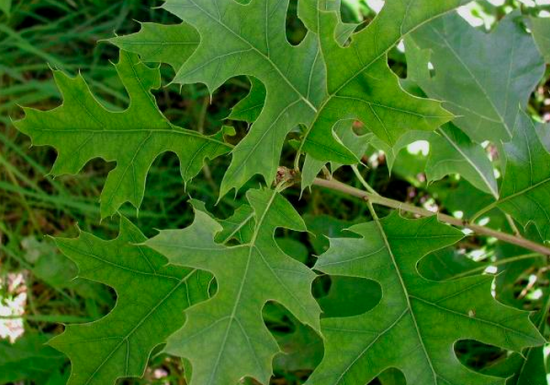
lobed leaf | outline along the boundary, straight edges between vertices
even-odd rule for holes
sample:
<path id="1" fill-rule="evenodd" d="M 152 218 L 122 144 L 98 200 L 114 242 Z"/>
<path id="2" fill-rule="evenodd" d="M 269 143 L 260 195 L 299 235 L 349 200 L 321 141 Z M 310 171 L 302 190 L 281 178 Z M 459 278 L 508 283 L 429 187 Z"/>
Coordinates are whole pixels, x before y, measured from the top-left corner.
<path id="1" fill-rule="evenodd" d="M 72 364 L 72 370 L 68 385 L 114 384 L 118 378 L 143 376 L 151 352 L 184 324 L 183 308 L 208 298 L 207 288 L 212 275 L 192 269 L 166 265 L 166 258 L 142 245 L 147 238 L 130 222 L 122 216 L 119 235 L 115 240 L 105 241 L 87 233 L 81 233 L 77 239 L 56 239 L 56 243 L 63 253 L 77 264 L 81 277 L 108 285 L 117 292 L 117 302 L 115 308 L 105 317 L 93 323 L 67 325 L 64 333 L 50 340 L 50 345 L 69 356 Z"/>
<path id="2" fill-rule="evenodd" d="M 266 90 L 265 104 L 248 134 L 234 150 L 232 162 L 222 182 L 221 195 L 240 187 L 255 174 L 261 174 L 269 184 L 274 177 L 286 135 L 299 124 L 310 128 L 306 132 L 303 149 L 322 162 L 332 161 L 344 164 L 357 163 L 357 158 L 336 137 L 332 130 L 339 120 L 361 120 L 384 141 L 392 144 L 404 133 L 411 129 L 432 130 L 451 119 L 452 115 L 443 110 L 438 102 L 413 97 L 401 89 L 397 78 L 388 67 L 386 53 L 407 34 L 424 23 L 460 5 L 462 0 L 444 0 L 436 6 L 425 4 L 412 4 L 412 0 L 393 1 L 370 26 L 353 36 L 349 48 L 339 46 L 356 27 L 341 22 L 338 16 L 338 2 L 304 0 L 299 2 L 299 14 L 310 31 L 298 46 L 289 45 L 285 35 L 285 23 L 288 0 L 254 0 L 244 4 L 230 0 L 199 2 L 195 0 L 168 0 L 163 7 L 195 27 L 201 36 L 201 43 L 194 53 L 178 72 L 174 81 L 182 84 L 205 83 L 212 92 L 230 78 L 239 75 L 252 76 L 264 85 Z M 383 41 L 373 40 L 377 35 L 384 36 Z M 261 103 L 252 103 L 256 110 Z"/>
<path id="3" fill-rule="evenodd" d="M 381 285 L 383 294 L 380 303 L 369 312 L 355 317 L 326 319 L 322 321 L 322 331 L 325 337 L 325 356 L 322 363 L 308 380 L 308 384 L 324 385 L 368 383 L 388 368 L 396 368 L 403 372 L 408 384 L 451 384 L 488 385 L 504 384 L 504 380 L 476 373 L 463 366 L 454 353 L 453 346 L 458 340 L 471 339 L 519 352 L 525 347 L 542 345 L 544 339 L 530 322 L 528 314 L 500 304 L 491 295 L 492 276 L 479 276 L 444 282 L 430 281 L 421 276 L 417 269 L 418 263 L 426 254 L 453 244 L 463 237 L 461 232 L 438 222 L 435 216 L 419 220 L 408 220 L 395 213 L 383 219 L 354 226 L 350 230 L 362 238 L 343 238 L 331 239 L 331 248 L 319 258 L 315 268 L 328 274 L 372 279 Z"/>
<path id="4" fill-rule="evenodd" d="M 206 159 L 212 159 L 229 152 L 232 147 L 223 141 L 223 132 L 209 137 L 196 132 L 178 127 L 170 123 L 159 110 L 151 90 L 159 88 L 161 83 L 159 70 L 150 68 L 139 61 L 137 55 L 121 51 L 120 61 L 116 66 L 119 76 L 127 90 L 131 101 L 129 107 L 120 113 L 107 110 L 95 99 L 82 76 L 72 78 L 59 71 L 54 71 L 54 76 L 65 101 L 60 107 L 46 112 L 25 108 L 26 118 L 14 123 L 16 127 L 31 138 L 35 146 L 51 145 L 58 151 L 58 157 L 51 171 L 51 175 L 76 174 L 92 159 L 99 157 L 107 161 L 117 161 L 117 167 L 109 173 L 101 195 L 101 218 L 113 215 L 124 202 L 129 202 L 138 209 L 143 199 L 147 174 L 153 162 L 160 154 L 170 151 L 179 156 L 181 176 L 186 183 L 198 174 Z"/>
<path id="5" fill-rule="evenodd" d="M 433 65 L 436 74 L 431 75 L 427 65 L 422 68 L 416 67 L 412 76 L 428 96 L 445 101 L 444 107 L 458 116 L 453 122 L 473 140 L 479 142 L 487 140 L 495 142 L 508 141 L 512 138 L 514 125 L 518 114 L 518 106 L 525 109 L 529 97 L 544 73 L 544 63 L 531 36 L 525 32 L 520 23 L 522 19 L 518 13 L 512 13 L 500 22 L 494 32 L 487 34 L 472 27 L 456 13 L 451 13 L 427 24 L 412 34 L 407 45 L 407 56 L 408 60 L 419 49 L 429 51 L 429 60 Z"/>
<path id="6" fill-rule="evenodd" d="M 363 30 L 352 35 L 349 45 L 342 47 L 334 37 L 339 22 L 336 12 L 319 12 L 319 38 L 323 59 L 327 68 L 327 87 L 328 95 L 315 115 L 315 119 L 305 136 L 304 150 L 319 160 L 334 161 L 344 164 L 358 163 L 356 157 L 339 142 L 333 133 L 333 128 L 338 121 L 346 119 L 360 120 L 380 139 L 390 145 L 394 145 L 402 135 L 411 130 L 419 130 L 432 131 L 441 125 L 451 120 L 453 116 L 442 108 L 439 102 L 423 99 L 410 95 L 401 88 L 398 78 L 390 69 L 387 62 L 387 52 L 408 34 L 425 23 L 459 6 L 463 2 L 459 0 L 445 0 L 435 3 L 427 1 L 409 0 L 399 0 L 386 3 L 379 15 Z"/>
<path id="7" fill-rule="evenodd" d="M 250 237 L 245 236 L 245 242 L 237 246 L 227 246 L 215 242 L 218 233 L 222 232 L 222 226 L 208 214 L 195 209 L 195 220 L 191 226 L 183 230 L 161 231 L 159 235 L 148 241 L 147 245 L 162 253 L 174 264 L 205 270 L 213 273 L 217 281 L 218 292 L 212 299 L 191 308 L 186 312 L 187 320 L 183 328 L 174 334 L 169 340 L 165 350 L 169 353 L 189 359 L 192 366 L 191 384 L 209 385 L 218 384 L 234 384 L 244 377 L 252 377 L 266 385 L 272 373 L 272 359 L 280 350 L 275 340 L 263 322 L 262 310 L 267 301 L 275 301 L 286 307 L 302 322 L 319 331 L 320 310 L 311 293 L 311 284 L 316 275 L 304 265 L 283 253 L 274 241 L 275 228 L 285 228 L 298 231 L 307 231 L 304 222 L 287 200 L 275 190 L 248 190 L 247 197 L 254 214 L 254 229 Z M 231 238 L 223 237 L 226 241 Z"/>
<path id="8" fill-rule="evenodd" d="M 196 30 L 188 24 L 184 23 L 177 25 L 165 25 L 153 23 L 140 23 L 141 27 L 140 31 L 136 33 L 124 36 L 119 36 L 106 40 L 122 50 L 140 55 L 141 59 L 145 62 L 164 63 L 169 64 L 176 72 L 183 65 L 196 49 L 200 42 L 200 36 Z"/>
<path id="9" fill-rule="evenodd" d="M 525 227 L 532 223 L 536 226 L 543 240 L 550 240 L 550 208 L 546 203 L 550 198 L 550 169 L 544 165 L 550 164 L 550 154 L 541 142 L 531 118 L 522 112 L 518 117 L 514 139 L 504 145 L 504 152 L 506 156 L 506 170 L 501 189 L 500 200 L 495 204 L 501 209 L 510 215 Z"/>
<path id="10" fill-rule="evenodd" d="M 163 7 L 197 29 L 201 37 L 201 43 L 195 52 L 177 73 L 174 81 L 183 84 L 200 82 L 206 84 L 211 93 L 230 78 L 240 75 L 253 76 L 264 84 L 267 94 L 264 107 L 247 135 L 233 151 L 233 159 L 221 184 L 221 197 L 232 189 L 238 189 L 255 174 L 261 174 L 268 183 L 272 181 L 276 173 L 283 144 L 287 134 L 297 125 L 310 123 L 323 96 L 324 73 L 316 39 L 311 33 L 296 47 L 287 42 L 285 29 L 288 0 L 253 0 L 244 5 L 231 0 L 212 1 L 182 0 L 168 0 Z"/>

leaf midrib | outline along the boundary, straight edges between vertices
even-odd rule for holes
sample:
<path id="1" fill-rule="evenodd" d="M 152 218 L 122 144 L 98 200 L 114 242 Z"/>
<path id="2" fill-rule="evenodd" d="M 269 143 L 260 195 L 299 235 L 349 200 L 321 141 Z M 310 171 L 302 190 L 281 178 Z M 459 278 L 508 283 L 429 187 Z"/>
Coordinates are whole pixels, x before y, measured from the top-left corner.
<path id="1" fill-rule="evenodd" d="M 166 134 L 173 134 L 194 137 L 215 143 L 231 149 L 235 147 L 230 144 L 199 133 L 191 130 L 176 127 L 172 130 L 166 129 L 117 129 L 99 130 L 91 128 L 70 130 L 58 129 L 36 129 L 36 131 L 44 133 L 62 133 L 66 134 L 75 133 L 88 133 L 102 135 L 116 134 L 118 135 L 130 133 L 130 134 L 141 133 Z"/>
<path id="2" fill-rule="evenodd" d="M 485 183 L 495 198 L 497 199 L 499 198 L 498 191 L 494 190 L 494 188 L 484 174 L 480 168 L 478 167 L 476 163 L 472 161 L 462 149 L 445 133 L 443 129 L 440 128 L 436 131 L 443 136 L 451 145 L 474 169 Z"/>
<path id="3" fill-rule="evenodd" d="M 225 348 L 231 327 L 234 320 L 236 320 L 236 313 L 239 306 L 242 294 L 247 280 L 250 264 L 252 257 L 252 251 L 256 248 L 255 244 L 261 227 L 274 201 L 278 191 L 274 189 L 272 195 L 269 200 L 264 211 L 258 221 L 255 228 L 250 242 L 246 245 L 249 249 L 249 251 L 245 268 L 237 296 L 231 314 L 229 315 L 229 319 L 217 358 L 208 381 L 208 385 L 212 384 L 218 369 L 220 360 Z M 242 330 L 244 334 L 244 329 L 240 326 Z"/>
<path id="4" fill-rule="evenodd" d="M 428 363 L 432 372 L 434 382 L 436 385 L 438 375 L 434 367 L 429 354 L 423 340 L 413 309 L 411 302 L 411 296 L 409 293 L 398 264 L 384 229 L 377 215 L 376 216 L 373 208 L 374 220 L 377 226 L 385 244 L 393 264 L 405 297 L 407 305 L 407 309 L 410 314 L 415 328 L 416 334 Z"/>
<path id="5" fill-rule="evenodd" d="M 496 115 L 500 118 L 500 122 L 506 130 L 507 134 L 512 138 L 512 132 L 510 128 L 504 118 L 500 113 L 487 91 L 472 71 L 462 59 L 454 49 L 449 42 L 437 29 L 430 25 L 430 29 L 442 40 L 449 50 L 461 65 L 467 72 L 478 87 L 482 93 L 485 98 L 489 103 Z M 507 83 L 511 82 L 509 78 Z"/>

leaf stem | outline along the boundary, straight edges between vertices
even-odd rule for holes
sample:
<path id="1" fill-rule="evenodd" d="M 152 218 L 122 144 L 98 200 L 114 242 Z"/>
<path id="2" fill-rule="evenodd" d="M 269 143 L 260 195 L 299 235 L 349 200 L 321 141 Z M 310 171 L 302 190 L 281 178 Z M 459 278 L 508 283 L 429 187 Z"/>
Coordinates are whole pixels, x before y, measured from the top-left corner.
<path id="1" fill-rule="evenodd" d="M 505 216 L 507 220 L 510 227 L 516 236 L 521 237 L 521 233 L 515 223 L 514 220 L 510 214 L 505 214 Z"/>
<path id="2" fill-rule="evenodd" d="M 478 218 L 496 208 L 498 201 L 496 201 L 483 208 L 473 215 L 471 222 L 475 222 Z"/>
<path id="3" fill-rule="evenodd" d="M 357 166 L 356 165 L 352 165 L 351 167 L 356 176 L 360 182 L 366 189 L 366 190 L 372 194 L 379 195 L 366 181 L 363 177 L 359 171 Z"/>
<path id="4" fill-rule="evenodd" d="M 459 227 L 467 228 L 478 234 L 495 238 L 504 242 L 516 245 L 550 257 L 550 249 L 541 244 L 530 241 L 526 239 L 478 225 L 445 214 L 433 212 L 413 205 L 387 198 L 382 196 L 358 189 L 333 179 L 327 180 L 316 178 L 313 184 L 319 186 L 338 191 L 375 204 L 391 208 L 408 212 L 423 217 L 427 217 L 435 215 L 441 221 Z"/>

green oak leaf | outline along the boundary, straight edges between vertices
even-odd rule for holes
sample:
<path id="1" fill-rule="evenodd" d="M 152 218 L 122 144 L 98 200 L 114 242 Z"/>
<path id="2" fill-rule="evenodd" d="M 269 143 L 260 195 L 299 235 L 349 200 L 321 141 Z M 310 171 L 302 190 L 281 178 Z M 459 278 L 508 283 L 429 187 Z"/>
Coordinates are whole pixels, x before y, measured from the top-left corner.
<path id="1" fill-rule="evenodd" d="M 435 133 L 426 135 L 423 139 L 430 142 L 430 153 L 426 169 L 426 176 L 429 182 L 437 181 L 450 174 L 458 174 L 465 178 L 477 188 L 498 198 L 498 187 L 491 162 L 482 146 L 475 143 L 454 124 L 450 123 L 437 129 Z M 429 64 L 431 54 L 429 50 L 419 49 L 413 39 L 409 37 L 406 40 L 406 52 L 408 71 L 408 77 L 401 83 L 408 89 L 416 89 L 419 94 L 425 94 L 419 86 L 430 82 Z M 403 145 L 413 139 L 410 134 L 403 136 L 394 149 L 392 156 L 387 160 L 392 162 Z"/>
<path id="2" fill-rule="evenodd" d="M 453 122 L 472 139 L 479 142 L 490 140 L 495 142 L 511 140 L 519 106 L 525 109 L 529 97 L 544 73 L 544 63 L 532 38 L 521 25 L 521 16 L 517 13 L 512 13 L 502 20 L 491 34 L 487 34 L 472 27 L 455 12 L 430 22 L 411 34 L 406 49 L 408 60 L 415 50 L 428 50 L 429 59 L 435 70 L 435 75 L 431 75 L 427 65 L 415 68 L 412 77 L 428 96 L 445 101 L 444 107 L 458 116 Z"/>
<path id="3" fill-rule="evenodd" d="M 229 152 L 231 147 L 223 141 L 223 132 L 207 137 L 197 132 L 177 127 L 169 122 L 159 110 L 151 90 L 159 88 L 161 84 L 160 72 L 141 63 L 136 55 L 121 51 L 120 61 L 115 67 L 130 96 L 130 106 L 122 112 L 115 112 L 105 109 L 95 98 L 81 75 L 72 78 L 59 71 L 54 71 L 54 77 L 63 95 L 64 102 L 59 108 L 45 112 L 25 107 L 26 118 L 14 123 L 19 130 L 32 138 L 34 145 L 47 145 L 55 147 L 58 152 L 58 157 L 51 171 L 51 175 L 76 174 L 92 159 L 99 157 L 107 161 L 117 161 L 117 167 L 109 173 L 101 198 L 101 218 L 113 215 L 123 203 L 128 201 L 137 208 L 141 204 L 144 194 L 147 173 L 155 159 L 164 152 L 173 151 L 180 159 L 182 177 L 186 183 L 199 173 L 206 159 L 212 159 Z"/>
<path id="4" fill-rule="evenodd" d="M 352 125 L 353 125 L 353 121 L 342 120 L 336 123 L 334 130 L 335 134 L 341 142 L 348 150 L 352 152 L 357 159 L 361 159 L 374 137 L 374 136 L 371 132 L 361 136 L 357 136 L 354 132 Z M 301 188 L 304 190 L 312 186 L 315 179 L 325 165 L 325 161 L 319 160 L 308 154 L 302 167 L 301 182 Z M 332 174 L 344 165 L 335 162 L 331 162 L 331 170 Z"/>
<path id="5" fill-rule="evenodd" d="M 515 353 L 503 360 L 498 362 L 494 365 L 488 367 L 484 372 L 491 375 L 497 375 L 503 377 L 507 377 L 506 385 L 530 385 L 547 384 L 547 371 L 543 346 L 524 349 L 521 353 Z M 544 335 L 549 311 L 550 311 L 550 297 L 547 296 L 542 308 L 538 311 L 534 317 L 534 322 L 542 335 Z"/>
<path id="6" fill-rule="evenodd" d="M 179 70 L 174 81 L 182 84 L 205 83 L 211 93 L 230 78 L 240 75 L 253 76 L 263 83 L 267 91 L 265 106 L 245 137 L 232 152 L 233 159 L 221 184 L 221 197 L 233 188 L 238 189 L 255 174 L 261 174 L 268 183 L 275 177 L 283 144 L 287 134 L 299 124 L 310 124 L 324 95 L 324 72 L 316 38 L 310 32 L 298 46 L 292 46 L 286 39 L 285 26 L 288 0 L 253 0 L 244 5 L 231 0 L 206 1 L 196 0 L 168 0 L 162 7 L 198 29 L 202 41 L 195 52 Z"/>
<path id="7" fill-rule="evenodd" d="M 177 72 L 195 50 L 200 42 L 200 36 L 194 28 L 185 23 L 174 25 L 165 25 L 153 23 L 140 23 L 141 27 L 140 31 L 136 33 L 124 36 L 119 36 L 106 40 L 123 50 L 140 55 L 141 59 L 145 62 L 165 63 L 169 65 Z"/>
<path id="8" fill-rule="evenodd" d="M 409 132 L 401 137 L 392 148 L 377 138 L 373 139 L 370 144 L 377 149 L 385 153 L 390 173 L 400 152 L 410 144 L 419 140 L 428 141 L 430 149 L 425 169 L 427 181 L 431 183 L 452 174 L 459 174 L 471 183 L 478 189 L 493 196 L 498 199 L 498 185 L 494 173 L 493 166 L 484 148 L 480 145 L 471 141 L 471 139 L 453 124 L 449 123 L 432 132 Z"/>
<path id="9" fill-rule="evenodd" d="M 529 314 L 500 304 L 491 295 L 492 276 L 479 276 L 451 281 L 439 282 L 426 279 L 417 270 L 418 263 L 428 253 L 454 244 L 463 237 L 462 232 L 438 222 L 436 216 L 418 220 L 407 220 L 395 212 L 384 219 L 353 226 L 350 230 L 362 238 L 343 238 L 331 239 L 331 248 L 319 258 L 315 268 L 327 274 L 366 278 L 381 284 L 383 294 L 380 303 L 367 313 L 355 317 L 326 319 L 322 321 L 322 331 L 325 338 L 325 358 L 307 382 L 314 385 L 366 384 L 388 368 L 395 368 L 403 372 L 408 384 L 437 385 L 459 384 L 486 385 L 504 384 L 504 380 L 476 373 L 461 365 L 452 348 L 458 340 L 472 339 L 515 351 L 545 343 L 543 338 L 529 320 Z"/>
<path id="10" fill-rule="evenodd" d="M 532 17 L 530 20 L 530 26 L 533 36 L 538 47 L 540 51 L 543 55 L 545 59 L 546 63 L 550 63 L 550 18 L 536 18 Z"/>
<path id="11" fill-rule="evenodd" d="M 534 123 L 526 113 L 521 113 L 518 117 L 514 138 L 511 142 L 504 144 L 504 153 L 506 157 L 506 168 L 500 192 L 500 198 L 494 205 L 510 215 L 526 228 L 531 222 L 535 224 L 543 240 L 550 240 L 550 207 L 547 203 L 550 198 L 550 154 L 542 143 L 536 131 Z"/>
<path id="12" fill-rule="evenodd" d="M 262 83 L 253 77 L 251 79 L 251 89 L 248 95 L 236 105 L 233 108 L 229 119 L 245 121 L 252 124 L 259 116 L 263 108 L 266 96 L 266 90 Z M 364 153 L 372 135 L 359 138 L 351 131 L 350 127 L 353 122 L 344 120 L 337 123 L 334 129 L 335 133 L 345 146 L 358 158 Z M 317 33 L 318 29 L 318 12 L 317 4 L 318 0 L 301 0 L 298 4 L 298 15 L 310 30 Z M 302 171 L 301 180 L 301 185 L 303 190 L 311 186 L 315 178 L 324 166 L 326 162 L 317 160 L 309 155 L 307 155 Z M 339 23 L 337 29 L 336 38 L 342 45 L 350 37 L 357 25 L 351 24 Z M 339 0 L 333 1 L 329 0 L 319 7 L 325 10 L 336 11 L 340 10 L 341 3 Z M 336 171 L 342 165 L 337 164 L 333 164 L 332 172 Z"/>
<path id="13" fill-rule="evenodd" d="M 190 305 L 208 298 L 207 287 L 212 277 L 208 273 L 186 268 L 167 265 L 164 257 L 140 244 L 147 239 L 128 219 L 121 218 L 120 233 L 116 240 L 106 241 L 82 232 L 77 239 L 56 239 L 57 245 L 64 254 L 76 263 L 79 269 L 79 277 L 102 283 L 111 287 L 117 292 L 117 304 L 109 314 L 96 322 L 66 326 L 65 332 L 50 341 L 50 345 L 69 356 L 72 363 L 72 370 L 69 385 L 115 384 L 117 378 L 140 377 L 144 374 L 151 350 L 165 342 L 167 338 L 184 324 L 185 318 L 182 310 Z"/>
<path id="14" fill-rule="evenodd" d="M 233 107 L 229 116 L 228 119 L 252 123 L 257 120 L 261 113 L 265 103 L 266 97 L 266 89 L 262 82 L 253 77 L 250 77 L 251 87 L 249 94 Z"/>
<path id="15" fill-rule="evenodd" d="M 493 166 L 485 150 L 482 146 L 471 141 L 471 139 L 453 124 L 448 124 L 438 129 L 431 137 L 430 142 L 430 154 L 426 168 L 426 175 L 429 182 L 436 181 L 450 174 L 459 174 L 471 183 L 475 187 L 498 198 L 499 194 Z"/>
<path id="16" fill-rule="evenodd" d="M 379 14 L 365 29 L 352 35 L 350 43 L 343 47 L 334 36 L 340 21 L 336 12 L 320 12 L 318 21 L 320 46 L 327 71 L 327 90 L 329 95 L 325 98 L 305 136 L 303 149 L 318 160 L 335 161 L 344 164 L 357 163 L 357 158 L 334 136 L 333 129 L 337 122 L 346 119 L 359 120 L 380 139 L 390 145 L 395 144 L 402 135 L 410 130 L 419 130 L 432 131 L 452 119 L 453 115 L 444 110 L 439 102 L 420 98 L 410 95 L 401 88 L 398 77 L 390 69 L 387 62 L 387 52 L 408 34 L 425 23 L 461 5 L 463 0 L 446 0 L 435 2 L 424 0 L 397 0 L 387 3 Z"/>
<path id="17" fill-rule="evenodd" d="M 316 275 L 304 265 L 283 253 L 277 245 L 274 236 L 275 228 L 285 228 L 297 231 L 307 231 L 304 222 L 287 200 L 275 190 L 248 190 L 247 198 L 253 210 L 255 227 L 250 237 L 245 237 L 247 242 L 236 246 L 228 246 L 214 242 L 223 227 L 208 214 L 195 209 L 195 220 L 191 226 L 183 230 L 162 231 L 145 244 L 165 255 L 173 264 L 193 267 L 213 273 L 217 281 L 218 291 L 212 299 L 193 307 L 186 312 L 187 320 L 183 328 L 170 338 L 165 349 L 168 353 L 183 357 L 189 360 L 192 366 L 191 384 L 209 385 L 220 384 L 236 384 L 242 377 L 252 377 L 264 384 L 268 382 L 272 372 L 272 359 L 280 350 L 275 340 L 263 322 L 262 309 L 267 301 L 276 301 L 291 311 L 297 319 L 318 331 L 320 310 L 311 293 L 311 284 Z"/>

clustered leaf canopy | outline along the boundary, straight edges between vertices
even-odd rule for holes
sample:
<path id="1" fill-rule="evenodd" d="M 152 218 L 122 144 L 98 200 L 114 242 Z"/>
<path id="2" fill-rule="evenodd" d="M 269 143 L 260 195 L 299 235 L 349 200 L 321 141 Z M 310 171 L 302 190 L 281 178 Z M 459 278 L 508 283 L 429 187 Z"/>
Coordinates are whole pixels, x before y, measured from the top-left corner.
<path id="1" fill-rule="evenodd" d="M 70 325 L 49 344 L 69 356 L 72 366 L 70 385 L 114 384 L 119 378 L 142 376 L 152 351 L 163 344 L 163 352 L 186 359 L 186 378 L 191 385 L 234 385 L 248 376 L 266 385 L 273 372 L 273 359 L 282 349 L 262 319 L 262 309 L 272 300 L 283 306 L 297 319 L 298 329 L 322 336 L 325 355 L 307 382 L 312 385 L 366 384 L 391 367 L 401 371 L 410 385 L 504 385 L 511 374 L 520 385 L 537 356 L 541 356 L 543 321 L 535 328 L 527 313 L 501 304 L 491 295 L 493 276 L 479 275 L 441 281 L 428 279 L 418 268 L 426 257 L 460 242 L 465 234 L 433 217 L 409 220 L 396 211 L 381 220 L 368 202 L 373 221 L 352 226 L 346 234 L 333 238 L 312 269 L 283 252 L 274 237 L 277 229 L 308 232 L 305 222 L 283 193 L 289 180 L 274 183 L 289 132 L 296 134 L 294 178 L 301 178 L 302 190 L 312 186 L 320 172 L 332 172 L 346 165 L 358 166 L 369 146 L 385 152 L 390 171 L 400 151 L 413 141 L 428 140 L 431 148 L 425 171 L 429 183 L 457 173 L 472 184 L 490 202 L 473 217 L 495 212 L 524 231 L 535 229 L 540 241 L 550 241 L 550 139 L 547 126 L 536 124 L 526 112 L 528 99 L 540 80 L 549 57 L 549 22 L 512 12 L 489 34 L 471 27 L 455 11 L 465 0 L 391 0 L 367 26 L 343 23 L 338 0 L 298 0 L 298 15 L 308 31 L 301 43 L 292 46 L 285 35 L 289 0 L 167 0 L 161 7 L 181 19 L 180 25 L 141 24 L 140 32 L 108 40 L 121 49 L 116 70 L 131 100 L 124 111 L 110 111 L 97 100 L 80 74 L 74 78 L 55 69 L 54 76 L 64 103 L 50 112 L 25 108 L 25 117 L 14 125 L 37 145 L 53 146 L 58 154 L 51 175 L 76 174 L 94 157 L 116 162 L 101 193 L 101 218 L 115 215 L 126 201 L 138 209 L 144 196 L 147 175 L 155 158 L 168 151 L 178 155 L 183 183 L 190 183 L 207 161 L 230 154 L 232 159 L 221 182 L 220 200 L 233 190 L 239 192 L 254 175 L 262 176 L 267 186 L 247 190 L 247 203 L 237 208 L 231 218 L 219 219 L 205 210 L 205 203 L 191 199 L 195 214 L 194 223 L 181 230 L 164 230 L 149 240 L 128 220 L 122 217 L 118 239 L 106 241 L 84 232 L 76 239 L 56 239 L 59 249 L 77 264 L 81 277 L 106 284 L 116 290 L 117 304 L 106 317 L 88 324 Z M 247 76 L 252 86 L 248 95 L 236 104 L 227 120 L 250 122 L 249 130 L 235 147 L 223 138 L 236 132 L 227 126 L 211 136 L 172 124 L 158 107 L 153 92 L 161 87 L 160 62 L 169 65 L 176 72 L 172 82 L 181 85 L 204 83 L 211 95 L 232 77 Z M 324 317 L 311 289 L 316 272 L 331 275 L 336 288 L 344 277 L 368 280 L 373 293 L 380 287 L 381 301 L 365 298 L 369 311 L 343 318 Z M 456 342 L 471 339 L 516 352 L 504 366 L 485 373 L 474 372 L 460 362 L 454 350 Z M 388 67 L 388 53 L 403 40 L 408 67 L 407 79 L 401 79 Z M 499 159 L 487 156 L 488 143 L 498 148 Z M 495 176 L 495 167 L 501 170 L 501 180 Z"/>

